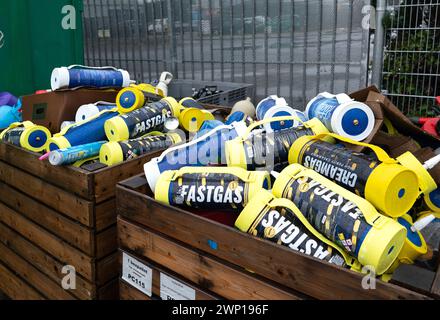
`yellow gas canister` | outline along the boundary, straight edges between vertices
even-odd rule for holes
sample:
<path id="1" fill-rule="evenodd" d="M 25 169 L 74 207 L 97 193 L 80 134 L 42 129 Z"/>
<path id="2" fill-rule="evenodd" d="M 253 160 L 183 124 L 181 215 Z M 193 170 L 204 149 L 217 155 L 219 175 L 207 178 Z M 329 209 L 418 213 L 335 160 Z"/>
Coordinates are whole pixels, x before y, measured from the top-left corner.
<path id="1" fill-rule="evenodd" d="M 415 172 L 398 163 L 395 159 L 390 158 L 384 150 L 376 146 L 358 142 L 333 134 L 325 134 L 314 137 L 304 136 L 296 140 L 292 145 L 289 152 L 289 163 L 298 163 L 317 172 L 348 190 L 366 199 L 378 209 L 385 214 L 392 217 L 398 217 L 408 212 L 414 204 L 419 195 L 419 180 Z M 352 144 L 368 147 L 374 152 L 374 156 L 368 156 L 362 153 L 355 152 L 344 147 L 328 143 L 319 139 L 328 136 Z"/>
<path id="2" fill-rule="evenodd" d="M 406 152 L 395 159 L 399 162 L 399 163 L 409 169 L 415 172 L 418 178 L 419 184 L 420 189 L 423 194 L 429 194 L 437 188 L 437 184 L 436 183 L 428 171 L 428 169 L 432 168 L 432 162 L 430 165 L 431 160 L 437 161 L 436 157 L 429 160 L 422 164 L 411 152 Z"/>
<path id="3" fill-rule="evenodd" d="M 396 219 L 398 223 L 405 227 L 406 231 L 406 237 L 404 245 L 397 258 L 393 265 L 388 269 L 387 273 L 392 273 L 401 264 L 413 264 L 419 256 L 423 255 L 427 253 L 427 245 L 423 236 L 419 230 L 413 230 L 413 222 L 412 217 L 406 214 Z"/>
<path id="4" fill-rule="evenodd" d="M 290 147 L 295 140 L 304 135 L 315 135 L 328 132 L 325 126 L 316 118 L 305 122 L 299 127 L 285 129 L 268 133 L 263 129 L 259 129 L 261 125 L 271 122 L 280 121 L 285 121 L 294 119 L 299 120 L 295 117 L 288 116 L 284 117 L 279 117 L 268 119 L 253 123 L 248 128 L 246 132 L 242 135 L 233 140 L 226 142 L 225 147 L 226 158 L 228 166 L 233 167 L 240 167 L 249 170 L 265 169 L 269 170 L 283 168 L 288 164 L 288 154 Z M 330 137 L 328 141 L 334 141 Z"/>
<path id="5" fill-rule="evenodd" d="M 0 140 L 28 150 L 34 152 L 40 152 L 44 150 L 47 146 L 51 135 L 50 131 L 46 128 L 42 126 L 36 125 L 29 121 L 13 123 L 6 129 L 0 133 Z"/>
<path id="6" fill-rule="evenodd" d="M 249 172 L 240 168 L 214 167 L 185 167 L 175 171 L 166 171 L 160 176 L 155 189 L 155 199 L 165 204 L 202 209 L 231 210 L 239 211 L 243 209 L 246 204 L 263 189 L 269 189 L 271 186 L 270 176 L 268 172 Z"/>
<path id="7" fill-rule="evenodd" d="M 214 120 L 215 118 L 213 114 L 207 110 L 196 108 L 186 108 L 180 111 L 179 121 L 182 127 L 188 132 L 193 133 L 199 131 L 204 121 L 209 120 Z"/>
<path id="8" fill-rule="evenodd" d="M 341 266 L 356 266 L 359 270 L 359 263 L 340 248 L 317 231 L 301 212 L 293 202 L 287 199 L 277 198 L 272 194 L 265 190 L 261 190 L 256 197 L 253 197 L 237 219 L 235 225 L 240 231 L 245 232 L 257 237 L 285 246 L 290 249 L 327 262 Z"/>
<path id="9" fill-rule="evenodd" d="M 157 102 L 151 103 L 141 108 L 125 114 L 122 114 L 106 121 L 104 126 L 106 135 L 109 141 L 124 141 L 141 137 L 152 131 L 162 131 L 164 128 L 164 124 L 167 119 L 173 117 L 178 117 L 180 113 L 180 105 L 173 97 L 167 97 Z"/>
<path id="10" fill-rule="evenodd" d="M 163 91 L 149 84 L 140 84 L 138 85 L 132 85 L 129 87 L 122 89 L 118 94 L 116 100 L 116 104 L 118 108 L 118 112 L 122 114 L 131 112 L 144 106 L 148 103 L 158 101 L 165 97 L 164 96 Z"/>
<path id="11" fill-rule="evenodd" d="M 99 156 L 100 162 L 109 166 L 115 165 L 125 161 L 134 159 L 142 155 L 165 149 L 170 147 L 175 144 L 182 142 L 182 138 L 176 133 L 169 133 L 165 134 L 156 134 L 130 140 L 118 142 L 115 141 L 106 143 L 101 147 Z"/>
<path id="12" fill-rule="evenodd" d="M 379 275 L 385 272 L 395 260 L 403 246 L 406 234 L 404 227 L 394 220 L 378 213 L 374 207 L 366 200 L 350 192 L 314 171 L 297 164 L 292 164 L 282 171 L 278 176 L 274 184 L 272 192 L 276 196 L 292 200 L 304 214 L 307 219 L 317 230 L 352 256 L 358 259 L 361 264 L 372 266 Z"/>

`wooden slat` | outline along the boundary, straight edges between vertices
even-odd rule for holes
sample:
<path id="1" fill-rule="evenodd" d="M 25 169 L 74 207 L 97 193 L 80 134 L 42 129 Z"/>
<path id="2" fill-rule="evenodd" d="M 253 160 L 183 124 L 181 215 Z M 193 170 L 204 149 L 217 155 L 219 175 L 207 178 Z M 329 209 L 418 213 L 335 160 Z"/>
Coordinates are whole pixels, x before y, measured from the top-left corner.
<path id="1" fill-rule="evenodd" d="M 100 203 L 110 198 L 114 197 L 117 183 L 130 177 L 134 176 L 143 172 L 143 165 L 147 162 L 152 158 L 160 155 L 163 152 L 161 151 L 149 154 L 148 154 L 132 160 L 122 163 L 118 165 L 107 168 L 94 172 L 94 187 L 95 197 L 96 203 Z"/>
<path id="2" fill-rule="evenodd" d="M 103 231 L 102 231 L 96 235 L 96 258 L 99 259 L 108 255 L 116 251 L 117 245 L 117 230 L 116 225 L 114 225 Z"/>
<path id="3" fill-rule="evenodd" d="M 50 254 L 60 260 L 75 267 L 77 272 L 83 275 L 87 279 L 92 281 L 94 280 L 93 259 L 73 247 L 60 239 L 29 220 L 25 218 L 18 213 L 1 203 L 0 204 L 0 221 L 12 229 L 19 233 L 24 237 L 42 248 Z"/>
<path id="4" fill-rule="evenodd" d="M 43 203 L 58 211 L 87 226 L 92 227 L 93 219 L 92 220 L 93 210 L 92 202 L 87 201 L 57 187 L 56 187 L 37 177 L 24 172 L 5 163 L 0 161 L 0 180 L 30 196 L 36 198 Z"/>
<path id="5" fill-rule="evenodd" d="M 108 282 L 119 275 L 118 253 L 116 250 L 114 253 L 104 258 L 103 258 L 96 262 L 96 283 L 101 286 Z"/>
<path id="6" fill-rule="evenodd" d="M 95 206 L 95 228 L 98 232 L 103 230 L 116 223 L 116 216 L 117 218 L 116 209 L 116 199 L 112 198 Z"/>
<path id="7" fill-rule="evenodd" d="M 39 161 L 38 159 L 41 155 L 4 143 L 0 143 L 0 160 L 49 182 L 63 189 L 81 196 L 87 199 L 92 200 L 89 188 L 89 177 L 83 170 L 70 167 L 61 166 L 59 167 L 52 166 L 48 161 Z"/>
<path id="8" fill-rule="evenodd" d="M 153 233 L 144 228 L 122 219 L 118 219 L 118 235 L 121 248 L 134 251 L 138 255 L 151 260 L 171 270 L 202 287 L 228 299 L 263 299 L 273 300 L 298 299 L 299 297 L 291 293 L 282 290 L 256 278 L 211 258 L 189 249 L 177 243 Z"/>
<path id="9" fill-rule="evenodd" d="M 178 276 L 171 271 L 167 270 L 160 266 L 150 260 L 146 260 L 145 258 L 141 258 L 129 252 L 125 251 L 121 251 L 119 256 L 120 258 L 120 265 L 122 265 L 122 257 L 124 253 L 139 261 L 153 270 L 152 281 L 152 291 L 153 295 L 160 297 L 161 293 L 160 288 L 160 279 L 161 273 L 166 275 L 185 285 L 194 289 L 195 293 L 195 300 L 218 300 L 221 298 L 201 289 Z M 140 292 L 143 296 L 145 294 Z"/>
<path id="10" fill-rule="evenodd" d="M 422 268 L 416 265 L 402 264 L 393 272 L 392 278 L 390 282 L 407 288 L 411 290 L 417 291 L 423 294 L 429 295 L 431 290 L 432 285 L 435 277 L 435 273 L 427 269 Z"/>
<path id="11" fill-rule="evenodd" d="M 75 298 L 67 291 L 62 288 L 61 283 L 57 283 L 53 281 L 40 271 L 33 266 L 28 262 L 0 243 L 0 253 L 1 261 L 17 274 L 22 279 L 36 288 L 47 298 L 53 300 L 75 300 Z"/>
<path id="12" fill-rule="evenodd" d="M 4 292 L 10 299 L 15 300 L 45 300 L 44 296 L 33 288 L 23 280 L 13 273 L 0 262 L 0 290 Z"/>
<path id="13" fill-rule="evenodd" d="M 0 242 L 29 262 L 39 270 L 44 273 L 56 282 L 60 283 L 64 276 L 62 270 L 65 264 L 60 262 L 50 255 L 49 255 L 38 247 L 8 227 L 0 223 Z M 96 287 L 79 275 L 77 275 L 76 281 L 77 289 L 71 292 L 79 299 L 86 300 L 94 299 L 96 296 Z"/>
<path id="14" fill-rule="evenodd" d="M 119 285 L 120 295 L 120 299 L 123 300 L 143 300 L 148 301 L 152 300 L 152 299 L 127 283 L 124 280 L 120 279 Z"/>
<path id="15" fill-rule="evenodd" d="M 397 286 L 378 281 L 375 290 L 365 290 L 361 287 L 363 275 L 325 263 L 264 240 L 256 238 L 221 224 L 217 223 L 182 210 L 161 204 L 146 195 L 118 186 L 117 199 L 118 213 L 122 216 L 186 243 L 194 247 L 249 270 L 253 271 L 262 276 L 287 286 L 297 291 L 318 299 L 423 299 L 427 297 L 414 292 Z M 214 248 L 209 244 L 218 243 Z"/>
<path id="16" fill-rule="evenodd" d="M 44 205 L 30 197 L 5 184 L 0 181 L 0 186 L 1 202 L 2 202 L 29 219 L 48 230 L 72 245 L 90 255 L 94 255 L 94 235 L 92 230 L 64 216 L 58 212 Z"/>

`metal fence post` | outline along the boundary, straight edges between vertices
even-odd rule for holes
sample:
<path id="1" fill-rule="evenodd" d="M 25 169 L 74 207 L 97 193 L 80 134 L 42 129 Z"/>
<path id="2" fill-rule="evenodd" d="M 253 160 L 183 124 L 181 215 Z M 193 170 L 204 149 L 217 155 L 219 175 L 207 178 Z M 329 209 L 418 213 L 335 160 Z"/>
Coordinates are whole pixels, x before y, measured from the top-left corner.
<path id="1" fill-rule="evenodd" d="M 178 78 L 178 73 L 177 58 L 178 60 L 177 52 L 176 35 L 175 28 L 175 24 L 172 4 L 172 0 L 167 0 L 166 2 L 167 6 L 167 10 L 170 28 L 169 27 L 170 33 L 170 49 L 171 67 L 168 71 L 172 73 L 175 78 Z M 181 22 L 181 27 L 183 27 L 183 22 Z"/>
<path id="2" fill-rule="evenodd" d="M 384 28 L 382 22 L 384 16 L 386 5 L 386 0 L 378 0 L 376 7 L 376 27 L 374 39 L 374 50 L 372 70 L 372 84 L 376 85 L 380 90 L 381 86 L 382 75 L 384 42 Z"/>

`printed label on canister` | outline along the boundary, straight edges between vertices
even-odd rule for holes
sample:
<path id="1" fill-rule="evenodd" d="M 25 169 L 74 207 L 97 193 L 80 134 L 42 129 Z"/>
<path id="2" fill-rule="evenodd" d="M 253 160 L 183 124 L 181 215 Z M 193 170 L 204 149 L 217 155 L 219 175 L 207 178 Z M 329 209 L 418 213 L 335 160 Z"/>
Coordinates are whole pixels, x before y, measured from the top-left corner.
<path id="1" fill-rule="evenodd" d="M 173 117 L 173 112 L 170 105 L 164 101 L 160 101 L 148 105 L 144 108 L 138 109 L 128 114 L 123 115 L 119 116 L 124 120 L 126 124 L 129 129 L 129 136 L 131 139 L 136 138 L 145 134 L 152 131 L 163 131 L 163 126 L 167 118 Z"/>
<path id="2" fill-rule="evenodd" d="M 251 227 L 248 232 L 253 235 L 287 247 L 294 250 L 324 261 L 341 266 L 345 265 L 345 260 L 336 250 L 316 237 L 304 226 L 300 220 L 290 209 L 281 207 L 273 209 L 266 207 Z"/>
<path id="3" fill-rule="evenodd" d="M 327 128 L 332 128 L 331 123 L 332 116 L 334 111 L 340 104 L 336 98 L 332 99 L 324 98 L 317 98 L 311 105 L 308 111 L 307 115 L 310 120 L 315 117 L 322 121 Z"/>
<path id="4" fill-rule="evenodd" d="M 149 137 L 135 139 L 123 142 L 119 142 L 120 148 L 121 146 L 124 161 L 133 159 L 145 154 L 155 151 L 165 149 L 169 147 L 175 143 L 172 138 L 168 136 L 151 136 Z"/>
<path id="5" fill-rule="evenodd" d="M 317 181 L 307 177 L 296 178 L 291 179 L 283 192 L 282 197 L 292 200 L 307 219 L 316 229 L 330 240 L 344 249 L 353 256 L 357 257 L 362 243 L 371 227 L 365 220 L 363 214 L 356 204 L 348 200 L 341 195 L 331 190 Z"/>
<path id="6" fill-rule="evenodd" d="M 233 174 L 225 173 L 186 173 L 176 180 L 171 182 L 169 188 L 169 203 L 172 205 L 185 205 L 193 208 L 206 209 L 243 209 L 249 200 L 248 198 L 249 184 L 243 181 Z"/>
<path id="7" fill-rule="evenodd" d="M 288 156 L 291 145 L 300 137 L 306 135 L 314 135 L 313 130 L 305 127 L 299 127 L 295 128 L 291 128 L 269 133 L 263 132 L 254 135 L 249 139 L 245 140 L 243 144 L 244 148 L 247 166 L 248 170 L 252 171 L 258 168 L 276 169 L 278 171 L 284 169 L 288 164 Z"/>
<path id="8" fill-rule="evenodd" d="M 18 127 L 9 130 L 5 133 L 2 139 L 2 141 L 6 142 L 19 147 L 21 146 L 20 143 L 20 139 L 25 129 L 24 127 Z"/>
<path id="9" fill-rule="evenodd" d="M 348 150 L 343 147 L 334 145 L 326 142 L 315 140 L 308 142 L 304 145 L 299 153 L 298 163 L 317 172 L 349 190 L 363 197 L 365 194 L 365 188 L 368 178 L 374 169 L 380 164 L 377 159 L 358 153 Z"/>
<path id="10" fill-rule="evenodd" d="M 116 70 L 88 69 L 74 69 L 69 70 L 70 79 L 69 84 L 69 88 L 84 87 L 97 87 L 101 88 L 106 87 L 123 87 L 123 76 L 121 72 Z"/>

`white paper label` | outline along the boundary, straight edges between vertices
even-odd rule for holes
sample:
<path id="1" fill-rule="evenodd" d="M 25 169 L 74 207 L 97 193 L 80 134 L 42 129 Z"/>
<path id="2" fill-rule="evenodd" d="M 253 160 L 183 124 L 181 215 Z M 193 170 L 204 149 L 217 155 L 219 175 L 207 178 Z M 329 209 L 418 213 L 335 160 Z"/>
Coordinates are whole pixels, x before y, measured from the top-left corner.
<path id="1" fill-rule="evenodd" d="M 151 297 L 152 295 L 152 269 L 140 262 L 136 259 L 130 256 L 123 252 L 122 278 L 124 280 L 131 285 L 147 295 Z"/>
<path id="2" fill-rule="evenodd" d="M 195 290 L 188 286 L 175 279 L 168 276 L 162 273 L 160 275 L 160 295 L 163 300 L 195 300 Z"/>

